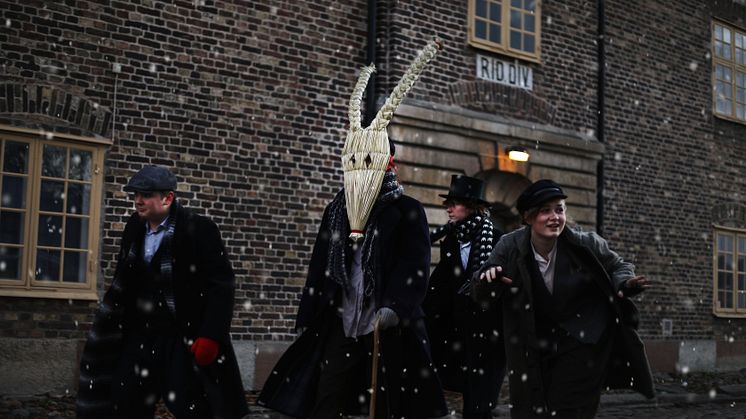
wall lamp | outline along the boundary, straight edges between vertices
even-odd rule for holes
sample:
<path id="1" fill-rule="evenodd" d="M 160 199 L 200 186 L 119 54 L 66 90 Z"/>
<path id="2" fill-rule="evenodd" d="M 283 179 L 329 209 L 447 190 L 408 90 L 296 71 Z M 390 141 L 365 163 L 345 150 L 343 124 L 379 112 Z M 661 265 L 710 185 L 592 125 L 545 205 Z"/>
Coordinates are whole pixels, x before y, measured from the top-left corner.
<path id="1" fill-rule="evenodd" d="M 521 162 L 525 162 L 529 160 L 529 155 L 525 149 L 521 147 L 511 146 L 506 149 L 509 159 L 514 161 Z"/>

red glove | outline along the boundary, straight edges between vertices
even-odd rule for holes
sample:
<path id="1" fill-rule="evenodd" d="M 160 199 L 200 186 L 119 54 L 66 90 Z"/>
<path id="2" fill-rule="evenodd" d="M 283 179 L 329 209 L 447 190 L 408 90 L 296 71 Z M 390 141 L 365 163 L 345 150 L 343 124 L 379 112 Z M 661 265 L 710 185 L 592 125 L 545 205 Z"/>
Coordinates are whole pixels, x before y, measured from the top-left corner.
<path id="1" fill-rule="evenodd" d="M 194 355 L 196 363 L 200 366 L 205 366 L 210 364 L 215 361 L 219 351 L 219 343 L 207 337 L 198 337 L 191 347 L 191 351 Z"/>

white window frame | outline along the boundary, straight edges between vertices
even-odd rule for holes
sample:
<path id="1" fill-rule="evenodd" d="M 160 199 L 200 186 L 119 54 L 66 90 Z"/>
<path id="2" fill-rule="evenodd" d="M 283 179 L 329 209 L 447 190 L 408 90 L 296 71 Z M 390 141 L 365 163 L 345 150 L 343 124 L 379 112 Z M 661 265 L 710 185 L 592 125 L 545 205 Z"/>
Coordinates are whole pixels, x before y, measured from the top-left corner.
<path id="1" fill-rule="evenodd" d="M 541 63 L 541 0 L 521 0 L 534 2 L 535 13 L 531 14 L 525 12 L 526 9 L 512 7 L 512 0 L 485 0 L 487 17 L 485 18 L 477 16 L 477 0 L 468 0 L 468 43 L 477 48 L 515 57 L 537 63 Z M 531 34 L 534 38 L 534 47 L 533 52 L 528 52 L 521 49 L 511 48 L 510 43 L 512 29 L 516 32 L 521 34 L 521 42 L 525 40 L 524 35 Z M 500 3 L 501 14 L 500 19 L 500 42 L 490 41 L 490 21 L 495 22 L 491 15 L 491 4 Z M 477 21 L 487 22 L 487 40 L 476 36 L 477 26 Z M 521 28 L 511 28 L 511 15 L 514 11 L 521 14 Z M 534 32 L 525 31 L 525 15 L 533 15 L 534 25 Z"/>
<path id="2" fill-rule="evenodd" d="M 94 300 L 99 299 L 96 290 L 100 252 L 100 234 L 101 200 L 104 180 L 103 165 L 106 148 L 112 142 L 98 137 L 85 137 L 0 125 L 0 146 L 6 141 L 21 142 L 28 144 L 28 152 L 23 229 L 21 248 L 19 279 L 0 279 L 0 296 Z M 91 152 L 91 179 L 83 181 L 71 179 L 54 179 L 67 185 L 74 184 L 90 184 L 90 194 L 88 203 L 88 214 L 84 215 L 67 212 L 67 198 L 63 196 L 62 212 L 46 213 L 50 215 L 61 216 L 63 220 L 70 218 L 88 218 L 87 251 L 85 277 L 76 282 L 62 280 L 62 275 L 56 280 L 38 280 L 36 266 L 37 252 L 45 247 L 38 245 L 39 217 L 46 214 L 40 210 L 42 173 L 42 164 L 44 145 L 60 146 L 72 150 Z M 73 248 L 64 248 L 64 242 L 58 246 L 50 247 L 64 252 Z M 60 268 L 63 272 L 64 257 L 60 261 Z M 2 149 L 0 149 L 0 159 L 4 158 Z M 2 170 L 3 160 L 0 160 L 0 170 Z M 64 238 L 64 233 L 62 229 L 59 234 Z M 69 150 L 66 158 L 70 158 Z M 65 228 L 64 221 L 61 228 Z"/>
<path id="3" fill-rule="evenodd" d="M 742 318 L 746 317 L 746 245 L 740 251 L 738 245 L 740 240 L 746 241 L 746 229 L 743 229 L 714 225 L 713 232 L 713 314 L 719 317 L 735 317 Z M 721 273 L 727 274 L 730 273 L 732 277 L 732 307 L 722 307 L 720 303 L 720 296 L 723 291 L 719 288 L 719 277 Z M 722 252 L 719 245 L 719 238 L 722 236 L 732 239 L 732 252 Z M 719 255 L 731 255 L 731 262 L 730 266 L 722 266 L 719 262 Z M 744 258 L 744 266 L 742 270 L 739 270 L 738 257 Z M 743 307 L 739 307 L 739 297 L 744 300 Z M 739 286 L 739 276 L 741 277 L 742 282 Z"/>
<path id="4" fill-rule="evenodd" d="M 713 99 L 712 110 L 714 116 L 740 123 L 746 124 L 746 30 L 737 27 L 722 21 L 716 20 L 712 22 L 711 38 L 712 50 L 712 79 Z M 730 109 L 719 109 L 719 104 L 727 104 Z"/>

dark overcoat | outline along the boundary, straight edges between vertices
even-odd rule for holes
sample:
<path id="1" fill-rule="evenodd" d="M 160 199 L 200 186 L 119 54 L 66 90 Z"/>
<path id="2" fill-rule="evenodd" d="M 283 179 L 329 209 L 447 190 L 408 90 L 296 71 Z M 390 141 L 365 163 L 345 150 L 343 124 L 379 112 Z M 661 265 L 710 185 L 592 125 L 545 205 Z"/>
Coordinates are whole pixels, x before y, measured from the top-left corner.
<path id="1" fill-rule="evenodd" d="M 430 257 L 430 249 L 428 227 L 423 207 L 417 200 L 404 196 L 384 205 L 377 217 L 377 241 L 372 262 L 377 264 L 375 283 L 375 299 L 377 307 L 386 306 L 394 310 L 400 318 L 400 325 L 382 333 L 378 383 L 385 389 L 379 387 L 377 397 L 384 397 L 391 401 L 391 413 L 397 413 L 397 418 L 423 418 L 445 416 L 447 412 L 440 382 L 433 369 L 421 306 L 426 291 Z M 329 221 L 329 207 L 327 207 L 315 243 L 297 317 L 297 327 L 308 328 L 285 352 L 269 376 L 258 399 L 259 404 L 295 417 L 308 417 L 314 402 L 323 347 L 330 325 L 340 324 L 332 320 L 341 304 L 341 287 L 326 274 L 328 254 L 332 231 Z M 366 404 L 361 398 L 370 386 L 370 366 L 360 364 L 358 385 L 350 389 L 346 405 L 358 407 Z M 385 417 L 378 409 L 376 417 Z M 349 227 L 342 239 L 347 238 Z"/>
<path id="2" fill-rule="evenodd" d="M 540 344 L 537 338 L 537 326 L 535 322 L 534 296 L 530 268 L 527 262 L 533 259 L 530 241 L 530 228 L 526 227 L 504 235 L 498 243 L 488 261 L 472 278 L 472 296 L 482 303 L 497 304 L 503 311 L 506 356 L 508 367 L 512 418 L 550 418 L 545 402 L 545 395 L 540 367 Z M 597 273 L 593 278 L 600 291 L 599 298 L 607 300 L 611 314 L 609 328 L 614 336 L 614 345 L 607 369 L 606 384 L 609 388 L 621 388 L 632 389 L 649 398 L 654 397 L 654 386 L 651 372 L 643 344 L 636 331 L 639 319 L 637 311 L 632 301 L 617 295 L 625 281 L 634 277 L 634 267 L 610 249 L 604 239 L 592 232 L 582 232 L 565 228 L 559 238 L 558 246 L 564 246 L 573 259 L 581 264 L 583 269 Z M 502 266 L 503 275 L 512 279 L 514 283 L 507 285 L 498 280 L 491 283 L 479 279 L 480 273 L 491 266 Z"/>
<path id="3" fill-rule="evenodd" d="M 199 368 L 199 376 L 206 390 L 215 418 L 241 418 L 248 413 L 245 395 L 229 332 L 233 313 L 235 281 L 233 271 L 216 225 L 208 218 L 192 213 L 174 201 L 169 214 L 175 224 L 169 252 L 162 242 L 151 263 L 159 263 L 164 258 L 171 258 L 171 263 L 160 263 L 162 275 L 170 276 L 174 303 L 173 312 L 179 331 L 188 342 L 200 337 L 208 337 L 220 343 L 220 351 L 216 362 Z M 136 258 L 140 257 L 145 231 L 145 222 L 135 212 L 127 222 L 122 239 L 114 278 L 97 312 L 82 355 L 77 405 L 78 418 L 111 418 L 111 388 L 114 369 L 121 353 L 122 343 L 128 338 L 136 307 L 135 297 L 141 276 Z"/>
<path id="4" fill-rule="evenodd" d="M 467 295 L 459 294 L 459 291 L 479 267 L 472 266 L 472 254 L 479 251 L 479 243 L 472 242 L 467 269 L 463 269 L 459 242 L 454 234 L 447 234 L 440 244 L 440 260 L 430 277 L 427 296 L 423 305 L 426 315 L 427 332 L 430 338 L 433 358 L 444 388 L 448 390 L 465 393 L 465 408 L 472 412 L 489 412 L 495 405 L 504 376 L 505 358 L 502 335 L 502 313 L 495 304 L 491 305 L 484 309 Z M 496 228 L 493 239 L 496 243 L 501 234 Z"/>

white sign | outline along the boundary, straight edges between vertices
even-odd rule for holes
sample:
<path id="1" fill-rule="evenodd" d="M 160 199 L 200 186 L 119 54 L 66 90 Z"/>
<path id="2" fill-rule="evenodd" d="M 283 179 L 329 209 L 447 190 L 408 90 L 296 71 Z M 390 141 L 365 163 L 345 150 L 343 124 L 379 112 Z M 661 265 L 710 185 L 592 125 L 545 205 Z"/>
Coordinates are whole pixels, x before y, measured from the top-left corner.
<path id="1" fill-rule="evenodd" d="M 532 90 L 533 80 L 532 68 L 521 64 L 517 61 L 511 62 L 492 57 L 485 56 L 478 54 L 476 56 L 476 74 L 477 78 L 499 83 L 528 90 Z"/>

